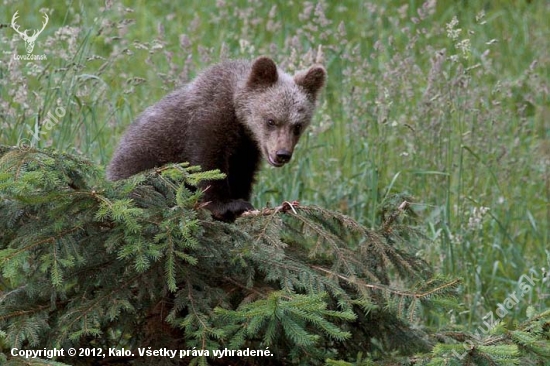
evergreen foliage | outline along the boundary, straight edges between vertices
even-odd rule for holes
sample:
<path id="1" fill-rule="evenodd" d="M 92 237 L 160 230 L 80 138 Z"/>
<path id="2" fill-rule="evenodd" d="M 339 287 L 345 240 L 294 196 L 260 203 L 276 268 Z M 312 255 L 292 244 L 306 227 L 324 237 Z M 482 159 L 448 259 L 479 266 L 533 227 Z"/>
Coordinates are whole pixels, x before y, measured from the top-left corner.
<path id="1" fill-rule="evenodd" d="M 104 181 L 102 170 L 83 158 L 54 151 L 0 147 L 0 347 L 4 352 L 0 360 L 11 365 L 170 364 L 235 364 L 264 365 L 297 364 L 364 365 L 390 362 L 408 364 L 520 364 L 531 359 L 550 359 L 550 312 L 531 314 L 530 320 L 513 330 L 499 324 L 488 339 L 477 339 L 465 331 L 437 332 L 423 327 L 420 319 L 453 303 L 458 281 L 438 276 L 411 249 L 423 237 L 408 220 L 413 214 L 407 200 L 397 196 L 395 204 L 381 209 L 381 226 L 370 230 L 346 216 L 317 207 L 287 201 L 280 207 L 250 213 L 232 224 L 212 220 L 199 203 L 200 192 L 190 189 L 202 180 L 220 179 L 220 172 L 201 172 L 199 168 L 181 164 L 171 165 L 115 183 Z M 131 350 L 134 356 L 68 357 L 26 359 L 9 355 L 13 347 L 20 349 L 84 348 Z M 139 349 L 189 350 L 184 358 L 139 357 Z M 214 356 L 214 350 L 243 350 L 247 348 L 271 353 L 265 357 Z M 466 354 L 462 342 L 471 340 Z"/>

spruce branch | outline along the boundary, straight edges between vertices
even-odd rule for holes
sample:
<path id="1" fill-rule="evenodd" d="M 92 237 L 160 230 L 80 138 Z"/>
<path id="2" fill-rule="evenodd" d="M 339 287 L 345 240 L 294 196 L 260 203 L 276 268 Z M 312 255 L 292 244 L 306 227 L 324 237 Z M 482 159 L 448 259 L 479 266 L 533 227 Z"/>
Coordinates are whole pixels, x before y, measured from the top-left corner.
<path id="1" fill-rule="evenodd" d="M 396 220 L 409 205 L 400 204 L 378 229 L 368 229 L 348 216 L 316 206 L 303 206 L 295 201 L 283 202 L 280 206 L 247 213 L 233 224 L 214 221 L 200 205 L 200 191 L 188 189 L 201 181 L 220 178 L 220 172 L 203 172 L 186 164 L 173 164 L 114 183 L 103 181 L 101 169 L 81 158 L 49 151 L 31 150 L 24 153 L 0 148 L 0 239 L 0 257 L 4 258 L 2 277 L 9 286 L 1 298 L 0 326 L 8 331 L 8 339 L 24 340 L 10 331 L 9 325 L 19 322 L 37 342 L 37 347 L 65 343 L 77 347 L 158 347 L 220 349 L 227 347 L 258 348 L 268 343 L 274 346 L 274 365 L 286 359 L 321 362 L 329 357 L 353 358 L 362 350 L 381 352 L 425 350 L 427 335 L 410 324 L 411 320 L 400 316 L 404 308 L 417 315 L 418 303 L 429 306 L 434 298 L 452 297 L 456 281 L 434 278 L 425 264 L 408 251 L 411 237 L 401 235 L 410 228 Z M 22 285 L 25 290 L 12 291 Z M 191 357 L 180 362 L 193 362 Z"/>

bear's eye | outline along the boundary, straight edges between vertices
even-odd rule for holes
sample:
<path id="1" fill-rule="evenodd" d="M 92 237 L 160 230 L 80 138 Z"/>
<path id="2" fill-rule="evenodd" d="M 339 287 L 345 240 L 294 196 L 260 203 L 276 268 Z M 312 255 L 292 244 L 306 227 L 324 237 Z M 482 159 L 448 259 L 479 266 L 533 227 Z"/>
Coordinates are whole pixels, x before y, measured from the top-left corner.
<path id="1" fill-rule="evenodd" d="M 275 127 L 276 125 L 275 121 L 272 119 L 268 119 L 267 118 L 266 123 L 269 127 Z"/>
<path id="2" fill-rule="evenodd" d="M 295 126 L 294 124 L 293 131 L 295 135 L 300 135 L 302 131 L 302 124 L 296 124 Z"/>

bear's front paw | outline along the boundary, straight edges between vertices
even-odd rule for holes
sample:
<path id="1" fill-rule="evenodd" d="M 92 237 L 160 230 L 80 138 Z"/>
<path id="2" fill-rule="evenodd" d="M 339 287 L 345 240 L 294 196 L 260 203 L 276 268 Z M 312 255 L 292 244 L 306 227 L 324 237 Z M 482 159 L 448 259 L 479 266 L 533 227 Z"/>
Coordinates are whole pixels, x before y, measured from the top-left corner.
<path id="1" fill-rule="evenodd" d="M 254 208 L 249 202 L 242 199 L 238 199 L 227 202 L 222 203 L 218 203 L 212 202 L 207 205 L 206 208 L 211 211 L 214 219 L 226 222 L 234 222 L 236 218 L 246 211 L 254 210 Z"/>

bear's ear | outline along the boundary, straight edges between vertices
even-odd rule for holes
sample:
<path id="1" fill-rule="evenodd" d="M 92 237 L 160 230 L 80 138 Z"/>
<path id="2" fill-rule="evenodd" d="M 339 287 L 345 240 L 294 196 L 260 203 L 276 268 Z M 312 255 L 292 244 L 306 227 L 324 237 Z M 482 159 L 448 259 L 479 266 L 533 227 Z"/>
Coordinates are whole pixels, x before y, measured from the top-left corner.
<path id="1" fill-rule="evenodd" d="M 298 73 L 294 76 L 294 80 L 296 84 L 302 87 L 314 98 L 316 97 L 317 93 L 324 85 L 326 77 L 326 73 L 325 68 L 319 65 L 315 65 L 306 70 Z"/>
<path id="2" fill-rule="evenodd" d="M 263 56 L 255 60 L 252 66 L 250 74 L 248 78 L 247 85 L 251 89 L 259 87 L 267 87 L 277 82 L 278 78 L 278 73 L 276 65 L 273 60 L 267 57 Z"/>

